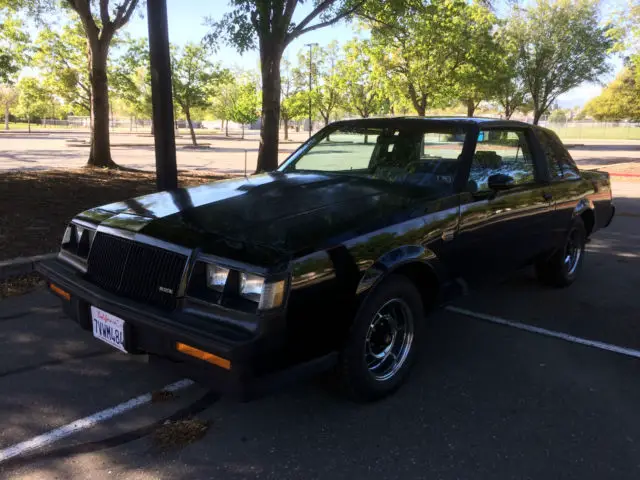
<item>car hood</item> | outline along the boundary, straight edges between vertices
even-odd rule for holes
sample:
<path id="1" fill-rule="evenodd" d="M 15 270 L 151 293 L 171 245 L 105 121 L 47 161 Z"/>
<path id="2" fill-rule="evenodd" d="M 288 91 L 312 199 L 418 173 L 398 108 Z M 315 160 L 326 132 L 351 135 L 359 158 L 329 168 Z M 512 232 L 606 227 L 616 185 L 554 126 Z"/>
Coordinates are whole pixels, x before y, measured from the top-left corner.
<path id="1" fill-rule="evenodd" d="M 336 244 L 351 237 L 379 228 L 391 222 L 399 222 L 411 215 L 407 208 L 415 196 L 428 197 L 427 191 L 413 192 L 404 187 L 375 179 L 345 175 L 305 174 L 285 174 L 276 172 L 247 178 L 220 181 L 205 185 L 157 193 L 99 207 L 82 213 L 79 218 L 102 225 L 140 233 L 189 248 L 199 248 L 204 252 L 254 264 L 269 264 L 290 260 L 292 256 Z"/>

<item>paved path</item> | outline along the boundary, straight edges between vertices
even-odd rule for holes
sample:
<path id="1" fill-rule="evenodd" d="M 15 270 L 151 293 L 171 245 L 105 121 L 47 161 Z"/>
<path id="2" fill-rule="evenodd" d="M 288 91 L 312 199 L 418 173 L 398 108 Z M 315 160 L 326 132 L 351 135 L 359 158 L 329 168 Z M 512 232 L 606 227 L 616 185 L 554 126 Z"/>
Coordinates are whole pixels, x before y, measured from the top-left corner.
<path id="1" fill-rule="evenodd" d="M 408 384 L 393 397 L 372 405 L 355 405 L 345 401 L 321 381 L 298 385 L 264 399 L 244 404 L 235 403 L 194 386 L 163 403 L 150 403 L 22 457 L 0 465 L 0 478 L 14 479 L 96 478 L 160 479 L 361 479 L 485 478 L 506 479 L 636 479 L 640 477 L 640 384 L 637 380 L 640 360 L 490 323 L 478 318 L 444 310 L 436 312 L 417 367 Z M 0 450 L 178 380 L 175 376 L 146 365 L 144 360 L 107 349 L 64 317 L 56 300 L 42 290 L 31 294 L 2 301 L 0 312 Z M 609 229 L 598 233 L 590 243 L 581 279 L 568 289 L 557 290 L 540 287 L 528 270 L 519 273 L 500 285 L 487 287 L 457 301 L 455 306 L 480 315 L 487 315 L 640 350 L 639 301 L 637 291 L 640 280 L 640 184 L 614 181 L 619 214 Z M 192 415 L 211 424 L 206 437 L 182 449 L 163 451 L 153 446 L 153 433 L 166 418 Z"/>
<path id="2" fill-rule="evenodd" d="M 28 134 L 21 132 L 0 132 L 0 171 L 10 169 L 36 169 L 81 167 L 86 163 L 88 152 L 88 133 L 51 131 Z M 248 131 L 245 140 L 241 140 L 235 131 L 230 139 L 220 135 L 200 135 L 200 142 L 207 148 L 195 150 L 189 148 L 190 140 L 186 134 L 177 139 L 177 154 L 178 168 L 188 170 L 208 170 L 231 174 L 243 173 L 246 153 L 248 173 L 255 171 L 259 137 L 257 131 Z M 568 145 L 576 145 L 569 151 L 582 168 L 605 168 L 618 173 L 640 173 L 640 141 L 574 141 L 568 140 Z M 132 135 L 119 133 L 112 135 L 112 156 L 115 162 L 123 166 L 145 170 L 155 170 L 153 139 L 148 135 Z M 300 143 L 307 139 L 308 134 L 291 132 L 291 141 L 280 143 L 280 160 L 284 160 Z"/>

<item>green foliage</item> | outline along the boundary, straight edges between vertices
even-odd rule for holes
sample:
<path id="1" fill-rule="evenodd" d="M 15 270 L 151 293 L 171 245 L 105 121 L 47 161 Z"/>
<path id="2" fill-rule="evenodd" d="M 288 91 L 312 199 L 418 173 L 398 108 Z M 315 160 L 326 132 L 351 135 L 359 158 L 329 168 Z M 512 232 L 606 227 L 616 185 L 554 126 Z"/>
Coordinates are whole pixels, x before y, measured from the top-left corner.
<path id="1" fill-rule="evenodd" d="M 593 116 L 597 121 L 614 121 L 625 120 L 640 121 L 640 84 L 635 65 L 633 65 L 629 68 L 623 69 L 617 77 L 604 90 L 601 95 L 593 99 L 585 106 L 584 111 L 587 115 Z"/>
<path id="2" fill-rule="evenodd" d="M 43 118 L 52 115 L 55 108 L 55 99 L 51 93 L 39 79 L 32 77 L 22 77 L 16 86 L 18 93 L 18 101 L 15 110 L 15 115 L 28 121 L 35 118 Z"/>
<path id="3" fill-rule="evenodd" d="M 21 69 L 28 64 L 30 57 L 30 37 L 25 30 L 23 22 L 9 11 L 0 11 L 0 84 L 5 83 L 14 83 Z"/>
<path id="4" fill-rule="evenodd" d="M 567 121 L 567 111 L 563 109 L 554 109 L 550 114 L 547 120 L 551 123 L 566 123 Z"/>
<path id="5" fill-rule="evenodd" d="M 192 107 L 208 107 L 210 98 L 221 83 L 229 77 L 229 72 L 210 60 L 210 55 L 208 50 L 200 44 L 189 43 L 182 48 L 172 47 L 172 81 L 174 100 L 186 116 Z"/>
<path id="6" fill-rule="evenodd" d="M 303 92 L 307 97 L 306 101 L 308 111 L 309 94 L 311 97 L 312 109 L 321 115 L 326 125 L 335 111 L 342 101 L 341 83 L 337 69 L 340 58 L 339 44 L 336 40 L 321 49 L 317 46 L 312 47 L 311 53 L 307 48 L 302 48 L 298 54 L 298 67 L 293 70 L 293 78 L 297 92 Z M 312 92 L 309 92 L 309 73 L 311 67 Z"/>
<path id="7" fill-rule="evenodd" d="M 379 14 L 379 22 L 369 22 L 372 30 L 372 53 L 379 71 L 386 76 L 391 89 L 397 89 L 409 100 L 419 115 L 424 115 L 427 109 L 446 104 L 450 98 L 460 97 L 462 80 L 472 74 L 475 56 L 480 55 L 469 39 L 488 38 L 494 19 L 483 7 L 460 0 L 434 0 L 427 4 L 417 1 L 408 2 L 406 10 L 399 12 L 394 8 L 383 9 Z"/>
<path id="8" fill-rule="evenodd" d="M 538 0 L 535 4 L 525 9 L 516 10 L 515 15 L 510 20 L 513 33 L 518 46 L 518 66 L 534 105 L 534 124 L 555 101 L 559 95 L 585 82 L 595 82 L 610 69 L 606 56 L 615 43 L 608 34 L 610 28 L 599 25 L 598 0 Z"/>
<path id="9" fill-rule="evenodd" d="M 209 106 L 211 97 L 215 95 L 221 85 L 229 82 L 231 73 L 209 60 L 210 55 L 208 49 L 200 44 L 189 43 L 181 48 L 173 46 L 171 63 L 172 67 L 172 81 L 174 101 L 186 117 L 190 129 L 193 145 L 197 144 L 191 116 L 192 108 L 205 108 Z"/>
<path id="10" fill-rule="evenodd" d="M 46 26 L 38 35 L 35 44 L 34 66 L 39 68 L 47 88 L 62 99 L 70 106 L 70 110 L 79 115 L 89 115 L 91 110 L 91 86 L 89 78 L 89 54 L 87 48 L 87 43 L 81 23 L 77 21 L 64 25 L 58 32 Z"/>
<path id="11" fill-rule="evenodd" d="M 260 116 L 260 101 L 256 83 L 250 80 L 235 84 L 235 93 L 229 114 L 229 119 L 242 125 L 251 124 L 257 121 Z"/>
<path id="12" fill-rule="evenodd" d="M 132 39 L 127 37 L 118 45 L 125 50 L 109 67 L 109 82 L 115 97 L 123 103 L 128 114 L 136 117 L 147 118 L 152 117 L 152 100 L 148 42 L 145 38 Z"/>
<path id="13" fill-rule="evenodd" d="M 473 4 L 467 13 L 473 25 L 466 33 L 466 37 L 460 40 L 465 42 L 467 53 L 466 60 L 461 63 L 459 71 L 455 74 L 458 78 L 459 99 L 467 106 L 468 113 L 471 117 L 480 102 L 493 99 L 502 87 L 506 70 L 505 60 L 507 57 L 499 42 L 500 38 L 498 34 L 494 34 L 498 21 L 495 15 L 487 8 Z"/>
<path id="14" fill-rule="evenodd" d="M 387 106 L 384 95 L 384 78 L 373 68 L 372 47 L 370 40 L 363 40 L 353 39 L 344 46 L 344 58 L 338 63 L 337 72 L 340 87 L 343 92 L 344 105 L 347 110 L 355 113 L 364 118 L 380 113 Z"/>

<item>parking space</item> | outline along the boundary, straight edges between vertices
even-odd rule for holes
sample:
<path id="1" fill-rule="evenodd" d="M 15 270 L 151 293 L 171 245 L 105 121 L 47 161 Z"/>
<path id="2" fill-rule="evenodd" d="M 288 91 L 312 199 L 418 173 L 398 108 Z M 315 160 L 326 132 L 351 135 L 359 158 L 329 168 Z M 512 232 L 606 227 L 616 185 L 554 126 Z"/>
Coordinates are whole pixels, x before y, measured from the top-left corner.
<path id="1" fill-rule="evenodd" d="M 408 384 L 394 396 L 372 405 L 357 405 L 344 401 L 325 378 L 303 384 L 251 403 L 236 403 L 192 385 L 163 402 L 149 401 L 121 415 L 0 464 L 1 478 L 331 478 L 580 478 L 638 478 L 640 474 L 640 416 L 636 411 L 640 400 L 640 360 L 630 357 L 482 321 L 478 318 L 443 309 L 435 315 L 419 361 Z M 55 301 L 43 291 L 3 302 L 0 323 L 0 450 L 181 380 L 135 359 L 102 347 L 63 317 Z M 456 308 L 588 339 L 640 350 L 640 267 L 640 183 L 616 184 L 618 215 L 611 227 L 593 236 L 580 280 L 568 289 L 555 290 L 539 287 L 530 271 L 523 271 L 503 283 L 477 291 L 455 303 Z M 152 433 L 168 418 L 186 418 L 193 415 L 210 426 L 203 439 L 182 448 L 158 449 Z"/>

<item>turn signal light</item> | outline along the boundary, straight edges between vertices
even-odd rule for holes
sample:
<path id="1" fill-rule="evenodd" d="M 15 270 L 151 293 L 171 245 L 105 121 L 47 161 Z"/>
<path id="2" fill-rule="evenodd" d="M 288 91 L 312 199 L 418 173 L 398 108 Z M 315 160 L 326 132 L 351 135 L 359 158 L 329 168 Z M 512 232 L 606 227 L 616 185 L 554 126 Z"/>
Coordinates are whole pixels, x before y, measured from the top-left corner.
<path id="1" fill-rule="evenodd" d="M 62 298 L 68 301 L 70 301 L 71 296 L 70 294 L 59 287 L 52 283 L 50 283 L 49 286 L 50 290 L 57 295 Z"/>
<path id="2" fill-rule="evenodd" d="M 202 360 L 230 371 L 231 367 L 231 362 L 228 360 L 223 358 L 188 345 L 178 342 L 176 344 L 176 349 L 181 352 L 185 354 Z"/>

